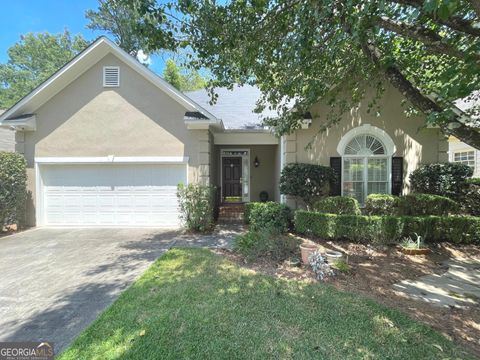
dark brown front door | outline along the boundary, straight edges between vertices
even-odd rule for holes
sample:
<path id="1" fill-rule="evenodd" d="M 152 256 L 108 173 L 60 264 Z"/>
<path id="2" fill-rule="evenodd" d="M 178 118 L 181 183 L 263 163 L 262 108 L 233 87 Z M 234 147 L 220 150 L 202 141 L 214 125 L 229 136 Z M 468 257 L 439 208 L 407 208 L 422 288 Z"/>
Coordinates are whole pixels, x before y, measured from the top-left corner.
<path id="1" fill-rule="evenodd" d="M 223 157 L 222 160 L 223 187 L 223 202 L 242 202 L 242 188 L 241 184 L 242 172 L 242 157 Z"/>

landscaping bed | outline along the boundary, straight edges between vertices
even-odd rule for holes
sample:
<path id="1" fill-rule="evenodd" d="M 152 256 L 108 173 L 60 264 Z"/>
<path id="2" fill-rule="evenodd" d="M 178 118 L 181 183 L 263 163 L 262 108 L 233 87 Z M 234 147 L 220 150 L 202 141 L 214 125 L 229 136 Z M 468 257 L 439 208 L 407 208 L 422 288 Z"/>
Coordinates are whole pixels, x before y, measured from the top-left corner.
<path id="1" fill-rule="evenodd" d="M 85 331 L 74 342 L 58 359 L 121 359 L 232 358 L 334 358 L 423 359 L 456 358 L 469 359 L 474 357 L 430 328 L 412 320 L 403 314 L 360 296 L 338 290 L 328 285 L 281 279 L 244 269 L 206 249 L 172 249 L 164 255 Z"/>
<path id="2" fill-rule="evenodd" d="M 480 310 L 478 306 L 473 306 L 460 309 L 438 307 L 422 301 L 412 299 L 402 296 L 393 289 L 392 285 L 406 279 L 415 279 L 428 274 L 443 274 L 446 270 L 445 261 L 451 258 L 480 259 L 480 247 L 472 245 L 465 245 L 437 244 L 430 246 L 431 252 L 425 256 L 411 256 L 403 254 L 397 246 L 374 246 L 343 241 L 322 241 L 315 239 L 316 243 L 320 243 L 325 249 L 341 251 L 348 256 L 348 263 L 351 267 L 351 272 L 345 273 L 336 270 L 336 275 L 323 280 L 339 289 L 345 290 L 371 298 L 387 306 L 399 309 L 412 318 L 428 324 L 456 342 L 466 345 L 480 357 Z M 304 265 L 301 268 L 290 266 L 287 261 L 279 262 L 263 257 L 253 261 L 247 261 L 241 256 L 232 251 L 224 250 L 216 250 L 240 265 L 262 273 L 282 278 L 315 282 L 315 274 Z M 291 235 L 301 241 L 312 242 L 308 238 Z"/>

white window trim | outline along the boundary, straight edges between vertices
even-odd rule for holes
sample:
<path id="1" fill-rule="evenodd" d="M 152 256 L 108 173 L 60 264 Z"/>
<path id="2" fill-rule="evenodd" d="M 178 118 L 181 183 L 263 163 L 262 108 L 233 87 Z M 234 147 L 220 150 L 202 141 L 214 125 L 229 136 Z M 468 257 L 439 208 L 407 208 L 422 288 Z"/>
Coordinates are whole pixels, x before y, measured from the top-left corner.
<path id="1" fill-rule="evenodd" d="M 120 67 L 118 66 L 104 66 L 103 69 L 103 87 L 111 88 L 115 88 L 120 87 Z M 110 85 L 106 83 L 106 70 L 109 69 L 113 69 L 117 70 L 118 74 L 118 83 L 115 85 Z"/>
<path id="2" fill-rule="evenodd" d="M 363 159 L 364 163 L 363 175 L 364 177 L 364 191 L 365 197 L 368 196 L 368 159 L 387 159 L 387 167 L 388 181 L 387 188 L 388 194 L 391 194 L 392 188 L 392 158 L 396 151 L 396 147 L 390 136 L 383 130 L 369 124 L 365 124 L 348 131 L 341 139 L 337 147 L 337 151 L 342 159 L 341 184 L 341 195 L 344 196 L 344 179 L 345 159 L 352 158 Z M 360 135 L 372 135 L 382 142 L 385 148 L 385 154 L 364 156 L 358 155 L 345 155 L 345 152 L 346 147 L 352 139 Z"/>
<path id="3" fill-rule="evenodd" d="M 250 178 L 251 174 L 250 157 L 250 149 L 242 148 L 221 148 L 220 151 L 220 195 L 223 202 L 223 157 L 242 157 L 242 183 L 241 181 L 242 189 L 242 202 L 251 202 L 251 189 Z M 247 152 L 247 155 L 234 155 L 224 154 L 225 151 L 238 151 Z M 247 195 L 243 193 L 243 186 L 246 182 L 248 189 Z M 243 169 L 245 164 L 248 168 L 248 173 L 246 178 Z"/>

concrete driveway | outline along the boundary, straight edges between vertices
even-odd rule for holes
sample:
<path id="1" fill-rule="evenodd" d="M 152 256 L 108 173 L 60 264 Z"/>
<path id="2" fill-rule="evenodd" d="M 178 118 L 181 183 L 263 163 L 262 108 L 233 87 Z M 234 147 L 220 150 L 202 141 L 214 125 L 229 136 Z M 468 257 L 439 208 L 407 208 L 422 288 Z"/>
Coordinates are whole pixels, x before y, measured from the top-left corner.
<path id="1" fill-rule="evenodd" d="M 146 229 L 35 229 L 0 239 L 0 341 L 54 341 L 56 353 L 62 350 L 109 305 L 154 261 L 168 249 L 171 244 L 178 240 L 178 233 L 174 231 Z"/>

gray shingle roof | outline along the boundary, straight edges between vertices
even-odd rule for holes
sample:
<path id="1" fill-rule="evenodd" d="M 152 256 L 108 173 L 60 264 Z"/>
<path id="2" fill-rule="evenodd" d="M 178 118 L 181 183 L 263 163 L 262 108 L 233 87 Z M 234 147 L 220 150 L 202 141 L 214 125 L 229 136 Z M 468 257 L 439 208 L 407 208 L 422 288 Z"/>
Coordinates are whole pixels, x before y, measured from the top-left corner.
<path id="1" fill-rule="evenodd" d="M 219 88 L 215 89 L 215 93 L 219 95 L 215 105 L 209 105 L 210 97 L 207 91 L 203 89 L 195 91 L 185 92 L 185 94 L 199 105 L 207 110 L 218 118 L 222 120 L 226 129 L 250 129 L 261 128 L 262 119 L 266 117 L 275 117 L 277 112 L 266 109 L 260 114 L 252 112 L 261 96 L 261 91 L 256 87 L 248 85 L 236 86 L 231 91 L 226 88 Z"/>

